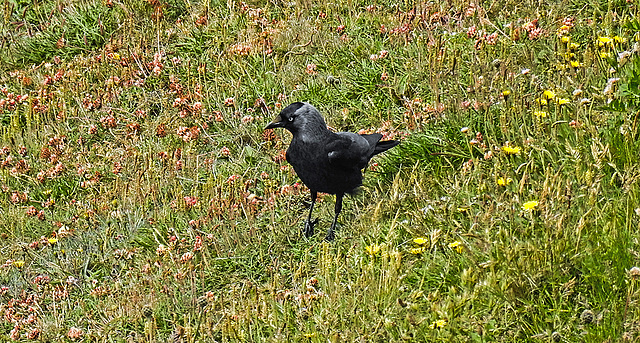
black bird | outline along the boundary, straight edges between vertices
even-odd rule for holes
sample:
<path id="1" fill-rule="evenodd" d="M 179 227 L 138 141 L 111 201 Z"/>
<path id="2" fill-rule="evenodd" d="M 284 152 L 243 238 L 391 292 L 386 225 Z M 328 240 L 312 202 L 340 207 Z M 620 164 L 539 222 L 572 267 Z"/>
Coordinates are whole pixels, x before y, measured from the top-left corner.
<path id="1" fill-rule="evenodd" d="M 329 242 L 334 239 L 334 233 L 337 219 L 342 207 L 342 200 L 345 193 L 352 194 L 362 185 L 362 177 L 361 170 L 366 167 L 370 159 L 375 155 L 385 151 L 401 143 L 395 140 L 381 141 L 382 135 L 378 133 L 368 134 L 358 134 L 346 132 L 333 133 L 329 130 L 323 118 L 317 109 L 308 103 L 296 102 L 283 109 L 273 122 L 267 125 L 265 129 L 281 127 L 286 129 L 292 133 L 293 137 L 286 153 L 286 158 L 302 181 L 311 190 L 311 204 L 304 231 L 306 237 L 313 236 L 313 227 L 319 219 L 312 220 L 312 213 L 318 192 L 336 194 L 335 216 L 326 238 Z"/>

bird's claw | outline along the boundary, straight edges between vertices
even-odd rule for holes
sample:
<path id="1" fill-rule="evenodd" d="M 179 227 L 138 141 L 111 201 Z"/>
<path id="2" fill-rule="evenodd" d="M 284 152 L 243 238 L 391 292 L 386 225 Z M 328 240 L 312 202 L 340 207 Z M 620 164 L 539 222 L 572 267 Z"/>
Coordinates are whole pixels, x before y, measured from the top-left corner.
<path id="1" fill-rule="evenodd" d="M 304 233 L 306 238 L 313 236 L 314 230 L 313 231 L 314 226 L 318 223 L 319 219 L 320 218 L 317 218 L 313 220 L 307 220 L 305 223 Z"/>

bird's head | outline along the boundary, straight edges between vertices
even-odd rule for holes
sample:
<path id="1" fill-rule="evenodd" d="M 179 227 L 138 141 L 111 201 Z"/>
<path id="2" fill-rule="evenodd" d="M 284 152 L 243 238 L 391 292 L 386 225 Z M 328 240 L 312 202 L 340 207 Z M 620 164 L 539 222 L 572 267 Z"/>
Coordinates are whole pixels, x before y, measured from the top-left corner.
<path id="1" fill-rule="evenodd" d="M 293 133 L 295 133 L 303 129 L 318 129 L 322 128 L 326 130 L 326 125 L 322 117 L 317 109 L 308 103 L 302 102 L 298 102 L 291 104 L 282 110 L 278 116 L 269 124 L 264 129 L 271 129 L 281 127 L 286 129 Z"/>

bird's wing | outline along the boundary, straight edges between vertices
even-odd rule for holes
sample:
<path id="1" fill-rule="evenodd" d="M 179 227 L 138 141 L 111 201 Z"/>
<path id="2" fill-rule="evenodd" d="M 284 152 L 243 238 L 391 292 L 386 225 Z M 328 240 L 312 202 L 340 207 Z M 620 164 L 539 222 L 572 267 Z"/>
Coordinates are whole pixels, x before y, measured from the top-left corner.
<path id="1" fill-rule="evenodd" d="M 361 169 L 365 167 L 371 156 L 375 147 L 375 144 L 370 144 L 369 140 L 364 137 L 357 134 L 345 132 L 340 132 L 335 134 L 335 138 L 327 146 L 327 155 L 330 164 L 347 169 Z"/>

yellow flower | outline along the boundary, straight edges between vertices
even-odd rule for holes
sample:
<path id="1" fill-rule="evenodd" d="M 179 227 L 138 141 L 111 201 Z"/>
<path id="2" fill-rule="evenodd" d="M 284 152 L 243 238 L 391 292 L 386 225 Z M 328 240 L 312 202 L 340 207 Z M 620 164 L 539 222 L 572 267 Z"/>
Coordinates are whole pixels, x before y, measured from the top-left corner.
<path id="1" fill-rule="evenodd" d="M 311 338 L 316 336 L 316 333 L 304 333 L 303 336 L 307 338 Z"/>
<path id="2" fill-rule="evenodd" d="M 601 58 L 609 58 L 613 55 L 610 54 L 612 53 L 606 52 L 602 51 L 604 52 L 600 52 L 600 54 L 599 54 Z"/>
<path id="3" fill-rule="evenodd" d="M 56 238 L 49 238 L 48 241 L 50 244 L 54 244 L 58 242 L 58 239 Z"/>
<path id="4" fill-rule="evenodd" d="M 569 48 L 574 50 L 578 48 L 579 46 L 579 44 L 574 42 L 573 42 L 569 44 Z"/>
<path id="5" fill-rule="evenodd" d="M 446 326 L 447 324 L 447 323 L 446 319 L 440 319 L 435 321 L 429 326 L 433 329 L 440 329 Z"/>
<path id="6" fill-rule="evenodd" d="M 553 99 L 556 95 L 554 91 L 550 90 L 545 90 L 543 93 L 543 98 L 548 99 Z"/>
<path id="7" fill-rule="evenodd" d="M 561 42 L 566 44 L 567 43 L 571 42 L 570 41 L 570 37 L 568 36 L 562 36 L 561 38 Z"/>
<path id="8" fill-rule="evenodd" d="M 583 65 L 578 61 L 572 60 L 574 61 L 570 61 L 570 66 L 576 68 L 580 67 Z"/>
<path id="9" fill-rule="evenodd" d="M 563 98 L 559 98 L 558 100 L 558 104 L 560 105 L 564 105 L 569 103 L 570 101 L 569 99 Z"/>
<path id="10" fill-rule="evenodd" d="M 503 146 L 501 150 L 507 154 L 515 154 L 513 155 L 519 154 L 521 150 L 520 147 Z"/>
<path id="11" fill-rule="evenodd" d="M 425 238 L 423 237 L 419 237 L 414 239 L 413 238 L 413 242 L 419 245 L 423 245 L 429 241 Z"/>
<path id="12" fill-rule="evenodd" d="M 13 262 L 14 266 L 16 266 L 18 268 L 22 268 L 24 266 L 25 262 L 24 260 L 17 260 Z"/>
<path id="13" fill-rule="evenodd" d="M 547 116 L 547 112 L 543 111 L 535 111 L 533 112 L 534 116 L 542 118 L 542 117 L 546 117 Z"/>
<path id="14" fill-rule="evenodd" d="M 548 103 L 546 99 L 542 98 L 543 99 L 536 99 L 536 103 L 537 101 L 540 105 L 544 106 L 548 104 L 546 103 Z"/>
<path id="15" fill-rule="evenodd" d="M 375 245 L 370 245 L 366 247 L 365 248 L 366 252 L 373 256 L 380 252 L 382 246 L 378 245 L 373 244 Z"/>
<path id="16" fill-rule="evenodd" d="M 417 248 L 413 248 L 408 251 L 412 254 L 420 254 L 424 252 L 425 251 L 425 247 L 419 247 Z"/>
<path id="17" fill-rule="evenodd" d="M 612 38 L 614 42 L 619 43 L 624 43 L 626 42 L 626 38 L 621 37 L 616 35 Z"/>
<path id="18" fill-rule="evenodd" d="M 467 212 L 470 209 L 466 207 L 458 207 L 457 210 L 458 212 L 463 213 Z"/>
<path id="19" fill-rule="evenodd" d="M 534 200 L 526 202 L 522 205 L 522 209 L 526 211 L 532 211 L 538 206 L 538 202 Z"/>
<path id="20" fill-rule="evenodd" d="M 511 93 L 511 91 L 509 90 L 504 90 L 502 93 L 503 97 L 506 97 L 510 95 Z"/>
<path id="21" fill-rule="evenodd" d="M 453 242 L 448 244 L 448 247 L 452 249 L 455 249 L 458 253 L 462 253 L 464 248 L 464 247 L 460 241 L 455 241 Z"/>
<path id="22" fill-rule="evenodd" d="M 599 37 L 598 40 L 598 46 L 604 46 L 606 44 L 611 44 L 613 41 L 613 39 L 605 36 L 606 37 Z"/>
<path id="23" fill-rule="evenodd" d="M 498 177 L 497 184 L 500 186 L 505 186 L 509 184 L 513 181 L 511 178 L 507 178 L 501 177 L 499 179 Z"/>

